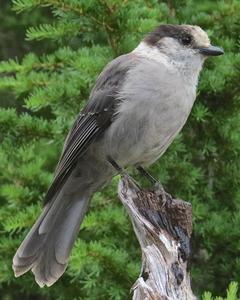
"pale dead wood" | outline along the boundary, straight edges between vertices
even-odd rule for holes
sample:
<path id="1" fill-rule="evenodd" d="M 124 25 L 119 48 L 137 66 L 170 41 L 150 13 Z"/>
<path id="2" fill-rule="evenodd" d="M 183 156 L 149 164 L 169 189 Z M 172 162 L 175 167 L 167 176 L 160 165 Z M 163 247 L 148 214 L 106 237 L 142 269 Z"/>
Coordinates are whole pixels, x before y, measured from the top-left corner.
<path id="1" fill-rule="evenodd" d="M 155 191 L 143 190 L 127 175 L 123 175 L 119 185 L 118 191 L 120 199 L 127 210 L 132 222 L 133 227 L 141 247 L 142 253 L 142 267 L 140 276 L 132 287 L 133 293 L 133 300 L 194 300 L 196 299 L 191 290 L 189 274 L 187 270 L 187 262 L 190 252 L 190 248 L 189 243 L 192 230 L 192 210 L 190 204 L 178 199 L 174 199 L 159 186 Z"/>

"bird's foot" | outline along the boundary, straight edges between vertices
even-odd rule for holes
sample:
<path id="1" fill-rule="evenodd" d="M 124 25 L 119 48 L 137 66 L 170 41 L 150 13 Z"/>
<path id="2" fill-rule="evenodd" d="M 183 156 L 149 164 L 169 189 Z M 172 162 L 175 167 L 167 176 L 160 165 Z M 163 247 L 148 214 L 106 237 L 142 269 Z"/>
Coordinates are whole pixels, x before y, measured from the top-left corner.
<path id="1" fill-rule="evenodd" d="M 172 199 L 171 195 L 166 192 L 163 187 L 161 183 L 159 182 L 158 182 L 154 184 L 152 190 L 153 188 L 153 192 L 161 199 L 162 203 L 161 208 L 163 209 L 167 203 L 171 203 Z"/>
<path id="2" fill-rule="evenodd" d="M 166 204 L 167 202 L 172 200 L 172 198 L 170 194 L 166 193 L 161 183 L 156 179 L 147 171 L 142 167 L 140 166 L 136 168 L 140 173 L 141 174 L 149 180 L 152 185 L 152 191 L 162 200 L 162 204 L 161 207 L 163 208 Z"/>

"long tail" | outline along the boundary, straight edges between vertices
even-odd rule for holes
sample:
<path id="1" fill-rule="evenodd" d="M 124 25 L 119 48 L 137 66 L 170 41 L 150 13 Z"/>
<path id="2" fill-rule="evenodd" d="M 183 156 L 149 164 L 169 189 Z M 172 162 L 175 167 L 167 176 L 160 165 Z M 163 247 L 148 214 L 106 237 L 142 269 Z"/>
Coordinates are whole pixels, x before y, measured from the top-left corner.
<path id="1" fill-rule="evenodd" d="M 57 281 L 64 272 L 67 266 L 69 256 L 81 224 L 88 206 L 90 197 L 89 193 L 81 193 L 82 195 L 65 194 L 62 190 L 56 198 L 46 205 L 42 213 L 20 246 L 13 259 L 13 267 L 16 277 L 20 276 L 30 270 L 34 273 L 36 282 L 42 287 L 45 285 L 50 286 Z"/>

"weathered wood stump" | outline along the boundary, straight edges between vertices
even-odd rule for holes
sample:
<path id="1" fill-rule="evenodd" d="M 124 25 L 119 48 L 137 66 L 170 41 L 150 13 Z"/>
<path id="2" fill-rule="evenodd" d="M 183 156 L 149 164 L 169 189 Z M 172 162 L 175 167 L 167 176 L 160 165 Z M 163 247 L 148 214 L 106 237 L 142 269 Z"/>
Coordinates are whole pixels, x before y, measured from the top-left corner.
<path id="1" fill-rule="evenodd" d="M 153 191 L 141 189 L 128 175 L 123 175 L 119 185 L 118 191 L 120 199 L 127 210 L 132 222 L 133 227 L 141 247 L 142 253 L 142 266 L 140 276 L 132 287 L 134 300 L 194 300 L 196 299 L 191 290 L 189 274 L 187 270 L 187 263 L 190 253 L 190 240 L 192 229 L 192 213 L 191 204 L 178 199 L 174 199 L 161 188 L 160 186 Z"/>

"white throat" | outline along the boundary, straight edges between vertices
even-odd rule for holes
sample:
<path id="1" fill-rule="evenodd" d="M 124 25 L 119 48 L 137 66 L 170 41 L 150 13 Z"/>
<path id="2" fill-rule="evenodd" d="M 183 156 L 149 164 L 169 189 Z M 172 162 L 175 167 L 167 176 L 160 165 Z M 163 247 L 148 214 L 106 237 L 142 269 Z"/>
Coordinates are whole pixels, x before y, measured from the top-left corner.
<path id="1" fill-rule="evenodd" d="M 170 62 L 168 58 L 165 54 L 160 52 L 156 47 L 152 47 L 147 44 L 148 43 L 142 42 L 131 52 L 134 53 L 145 58 L 147 58 L 163 64 L 169 65 L 169 61 Z"/>
<path id="2" fill-rule="evenodd" d="M 188 59 L 188 57 L 187 56 L 180 60 L 175 60 L 170 57 L 164 53 L 160 51 L 157 47 L 151 46 L 144 42 L 142 42 L 131 52 L 145 58 L 153 60 L 155 60 L 157 63 L 162 64 L 168 67 L 176 70 L 180 72 L 186 79 L 187 80 L 192 82 L 196 85 L 197 83 L 199 74 L 202 68 L 203 62 L 200 57 L 197 56 L 192 59 Z"/>

